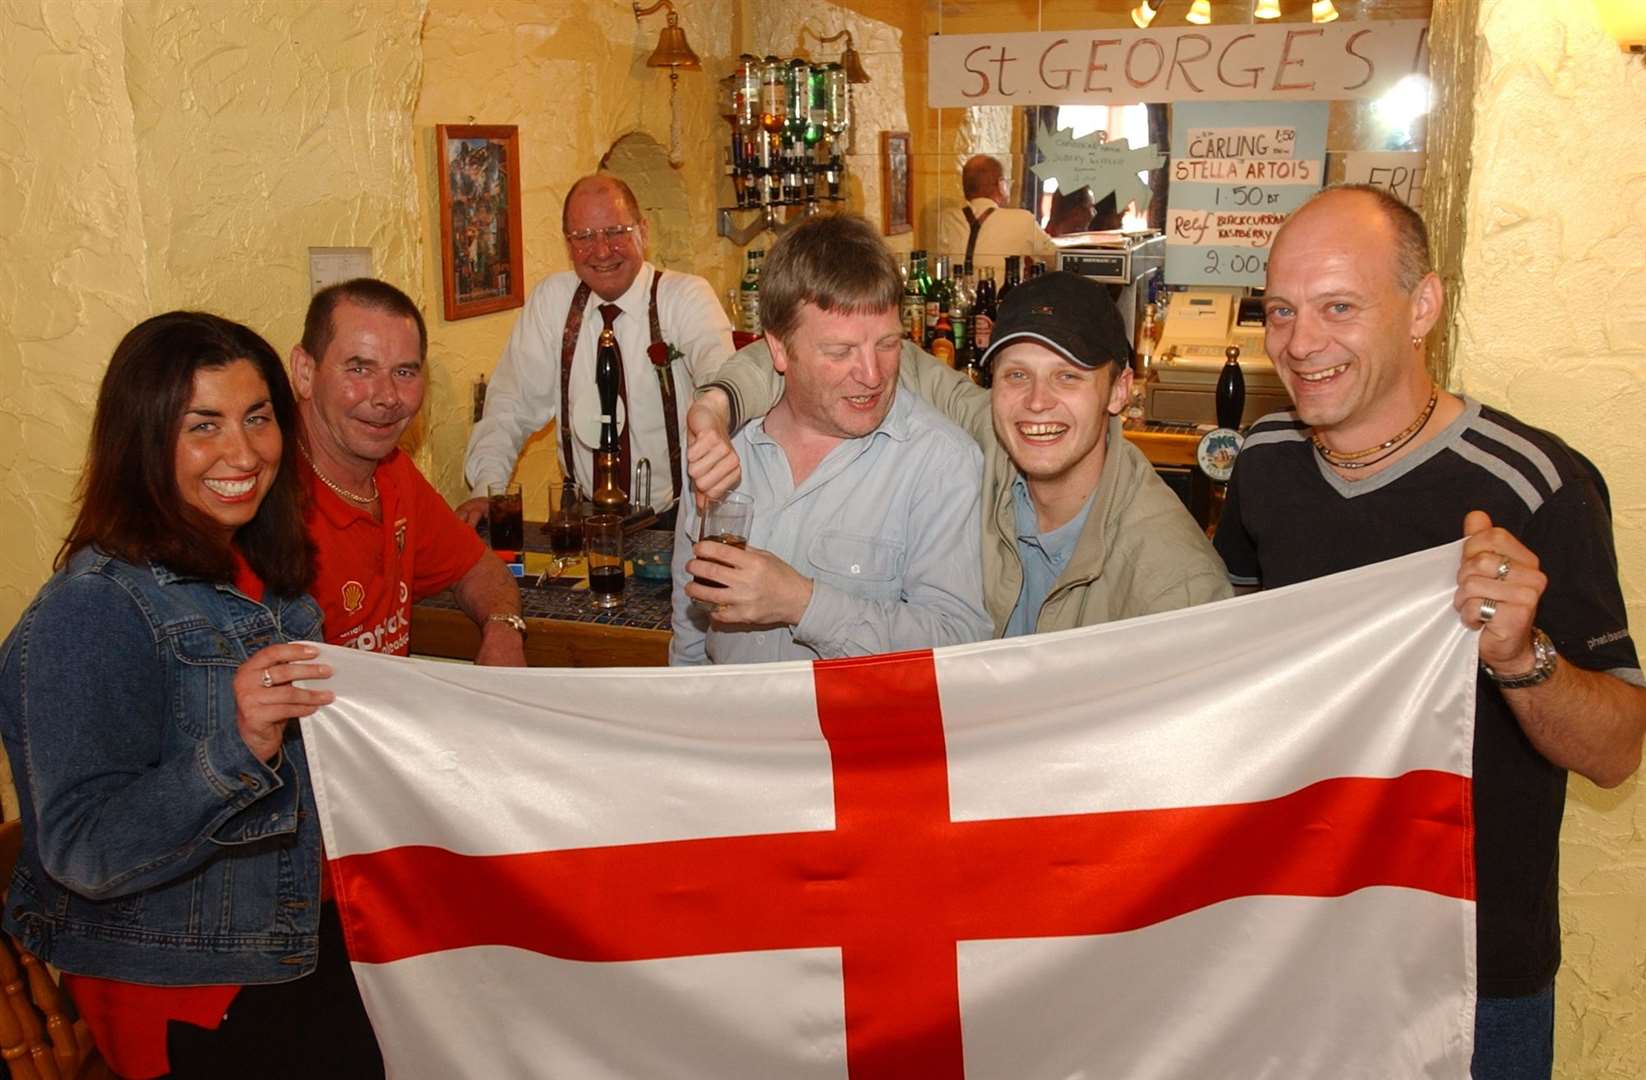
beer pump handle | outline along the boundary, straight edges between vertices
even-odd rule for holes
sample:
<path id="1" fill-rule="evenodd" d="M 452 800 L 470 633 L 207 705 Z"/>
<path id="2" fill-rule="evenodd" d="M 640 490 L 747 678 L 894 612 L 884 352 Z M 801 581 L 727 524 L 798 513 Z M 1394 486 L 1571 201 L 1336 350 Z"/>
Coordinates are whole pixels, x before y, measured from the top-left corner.
<path id="1" fill-rule="evenodd" d="M 1220 374 L 1216 387 L 1216 416 L 1218 427 L 1238 431 L 1244 410 L 1245 398 L 1244 376 L 1239 363 L 1240 350 L 1237 345 L 1229 345 L 1225 350 L 1226 362 Z"/>

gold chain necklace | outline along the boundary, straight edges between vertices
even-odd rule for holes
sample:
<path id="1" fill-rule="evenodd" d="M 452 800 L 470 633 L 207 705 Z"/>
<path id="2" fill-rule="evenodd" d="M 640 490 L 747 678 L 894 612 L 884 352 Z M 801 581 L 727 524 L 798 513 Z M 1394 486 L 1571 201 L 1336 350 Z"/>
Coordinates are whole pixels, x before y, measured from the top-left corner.
<path id="1" fill-rule="evenodd" d="M 1413 422 L 1398 434 L 1378 445 L 1361 451 L 1349 452 L 1336 451 L 1326 446 L 1317 432 L 1311 434 L 1311 441 L 1321 457 L 1333 466 L 1346 469 L 1361 469 L 1380 462 L 1419 433 L 1434 413 L 1438 402 L 1438 385 L 1433 385 L 1428 403 Z M 1361 460 L 1374 455 L 1380 455 L 1369 461 Z"/>
<path id="2" fill-rule="evenodd" d="M 371 493 L 368 497 L 360 495 L 346 489 L 333 481 L 321 472 L 303 443 L 299 441 L 298 448 L 303 458 L 320 481 L 331 490 L 351 503 L 361 506 L 368 506 L 379 499 L 379 492 L 374 473 L 369 479 Z"/>

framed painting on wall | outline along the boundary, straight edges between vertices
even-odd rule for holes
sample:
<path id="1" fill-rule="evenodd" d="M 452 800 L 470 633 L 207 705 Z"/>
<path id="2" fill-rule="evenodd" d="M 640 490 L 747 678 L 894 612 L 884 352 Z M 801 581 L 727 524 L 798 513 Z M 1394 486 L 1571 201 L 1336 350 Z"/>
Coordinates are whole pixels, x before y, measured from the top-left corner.
<path id="1" fill-rule="evenodd" d="M 513 125 L 436 125 L 436 142 L 445 318 L 450 321 L 523 306 L 523 265 L 518 128 Z"/>
<path id="2" fill-rule="evenodd" d="M 883 234 L 894 235 L 911 231 L 913 198 L 912 182 L 911 139 L 909 132 L 882 131 L 881 136 L 881 177 L 883 208 Z"/>

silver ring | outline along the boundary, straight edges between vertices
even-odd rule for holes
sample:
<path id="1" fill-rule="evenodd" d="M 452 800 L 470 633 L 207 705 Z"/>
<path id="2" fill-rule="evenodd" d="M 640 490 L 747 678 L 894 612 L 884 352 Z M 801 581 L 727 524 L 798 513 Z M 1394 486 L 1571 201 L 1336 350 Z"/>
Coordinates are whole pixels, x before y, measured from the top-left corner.
<path id="1" fill-rule="evenodd" d="M 1511 560 L 1505 555 L 1501 560 L 1496 570 L 1495 576 L 1497 580 L 1502 581 L 1507 577 L 1511 569 Z"/>
<path id="2" fill-rule="evenodd" d="M 265 668 L 262 674 L 261 682 L 264 688 L 272 688 L 275 684 L 271 673 L 271 669 Z"/>
<path id="3" fill-rule="evenodd" d="M 1482 601 L 1479 609 L 1478 616 L 1483 625 L 1490 623 L 1495 616 L 1497 608 L 1494 602 L 1488 599 Z"/>

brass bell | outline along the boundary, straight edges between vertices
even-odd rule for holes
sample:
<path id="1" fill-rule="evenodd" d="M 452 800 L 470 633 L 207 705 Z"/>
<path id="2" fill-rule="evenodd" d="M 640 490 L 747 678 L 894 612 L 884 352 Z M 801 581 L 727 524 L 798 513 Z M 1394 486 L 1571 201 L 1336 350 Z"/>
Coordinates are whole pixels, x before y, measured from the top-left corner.
<path id="1" fill-rule="evenodd" d="M 701 69 L 700 59 L 690 47 L 670 0 L 661 0 L 643 10 L 637 2 L 633 6 L 637 19 L 654 12 L 660 7 L 668 7 L 667 24 L 661 32 L 657 47 L 647 61 L 647 66 L 656 68 L 663 67 L 696 71 Z"/>

